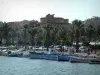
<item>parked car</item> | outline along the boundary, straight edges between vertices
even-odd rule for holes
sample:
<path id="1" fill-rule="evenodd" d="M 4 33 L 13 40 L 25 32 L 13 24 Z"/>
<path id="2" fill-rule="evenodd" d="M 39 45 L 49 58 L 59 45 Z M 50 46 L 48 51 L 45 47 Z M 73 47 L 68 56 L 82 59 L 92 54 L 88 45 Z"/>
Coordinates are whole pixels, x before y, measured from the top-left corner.
<path id="1" fill-rule="evenodd" d="M 56 45 L 53 47 L 57 50 L 61 50 L 62 46 L 60 45 Z"/>
<path id="2" fill-rule="evenodd" d="M 79 51 L 84 52 L 88 52 L 88 47 L 84 46 L 80 46 L 82 47 L 79 47 Z"/>

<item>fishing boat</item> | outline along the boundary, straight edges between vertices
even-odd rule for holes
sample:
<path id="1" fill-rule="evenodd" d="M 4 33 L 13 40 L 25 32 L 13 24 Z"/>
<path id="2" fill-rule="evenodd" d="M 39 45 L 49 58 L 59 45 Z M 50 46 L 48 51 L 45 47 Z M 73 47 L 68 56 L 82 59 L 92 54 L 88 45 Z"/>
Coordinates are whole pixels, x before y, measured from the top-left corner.
<path id="1" fill-rule="evenodd" d="M 61 61 L 69 61 L 70 57 L 70 55 L 64 54 L 60 54 L 62 55 L 58 55 L 58 59 L 56 60 Z"/>
<path id="2" fill-rule="evenodd" d="M 93 60 L 88 63 L 90 64 L 100 64 L 100 61 L 96 60 Z"/>
<path id="3" fill-rule="evenodd" d="M 79 55 L 75 54 L 60 54 L 62 55 L 58 55 L 58 61 L 69 61 L 70 57 L 74 56 L 75 57 L 79 57 Z"/>
<path id="4" fill-rule="evenodd" d="M 9 51 L 8 54 L 9 57 L 22 57 L 23 55 L 23 53 L 17 50 L 18 51 Z"/>
<path id="5" fill-rule="evenodd" d="M 23 51 L 22 53 L 23 55 L 21 56 L 26 58 L 29 57 L 29 51 Z"/>
<path id="6" fill-rule="evenodd" d="M 84 57 L 77 57 L 71 56 L 73 57 L 70 57 L 69 61 L 72 63 L 88 63 L 92 60 L 96 59 L 96 58 Z"/>
<path id="7" fill-rule="evenodd" d="M 95 58 L 97 59 L 91 60 L 90 59 L 89 64 L 100 64 L 100 58 Z"/>
<path id="8" fill-rule="evenodd" d="M 33 59 L 43 59 L 50 60 L 63 61 L 69 61 L 71 55 L 72 56 L 77 56 L 73 54 L 66 54 L 62 53 L 58 53 L 54 50 L 52 49 L 47 52 L 30 52 L 29 55 L 30 53 L 30 58 Z"/>
<path id="9" fill-rule="evenodd" d="M 51 53 L 49 54 L 50 53 L 40 52 L 30 52 L 30 58 L 33 59 L 40 59 L 53 60 L 57 60 L 58 55 L 56 54 Z"/>

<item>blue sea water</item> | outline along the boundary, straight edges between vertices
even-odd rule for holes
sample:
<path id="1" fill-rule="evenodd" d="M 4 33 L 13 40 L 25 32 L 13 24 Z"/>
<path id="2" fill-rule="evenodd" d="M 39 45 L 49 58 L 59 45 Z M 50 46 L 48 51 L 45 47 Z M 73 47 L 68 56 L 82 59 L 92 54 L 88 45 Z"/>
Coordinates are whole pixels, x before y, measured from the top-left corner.
<path id="1" fill-rule="evenodd" d="M 78 63 L 62 62 L 53 61 L 45 60 L 31 59 L 25 58 L 9 57 L 0 56 L 0 75 L 100 75 L 100 65 L 98 64 L 94 64 L 82 63 Z"/>

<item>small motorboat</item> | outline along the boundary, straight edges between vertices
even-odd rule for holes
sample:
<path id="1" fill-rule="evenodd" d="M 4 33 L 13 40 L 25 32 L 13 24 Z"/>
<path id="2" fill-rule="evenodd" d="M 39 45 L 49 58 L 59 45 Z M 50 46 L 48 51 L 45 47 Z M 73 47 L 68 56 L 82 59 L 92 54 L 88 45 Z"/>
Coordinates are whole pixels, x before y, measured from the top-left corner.
<path id="1" fill-rule="evenodd" d="M 30 52 L 30 59 L 40 59 L 53 60 L 57 60 L 57 56 L 59 55 L 55 54 L 50 54 L 42 52 Z"/>
<path id="2" fill-rule="evenodd" d="M 22 57 L 23 55 L 23 53 L 19 51 L 9 51 L 8 54 L 9 57 Z"/>
<path id="3" fill-rule="evenodd" d="M 23 56 L 21 57 L 29 57 L 29 53 L 30 52 L 26 51 L 21 52 L 23 53 Z"/>
<path id="4" fill-rule="evenodd" d="M 83 57 L 72 57 L 74 56 L 70 57 L 69 61 L 72 63 L 88 63 L 92 60 L 97 59 L 95 58 Z"/>
<path id="5" fill-rule="evenodd" d="M 56 60 L 61 61 L 69 61 L 70 57 L 70 55 L 62 54 L 60 55 L 58 55 L 58 59 Z"/>
<path id="6" fill-rule="evenodd" d="M 70 57 L 74 56 L 75 57 L 79 57 L 79 55 L 75 54 L 60 54 L 58 57 L 58 61 L 69 61 Z"/>
<path id="7" fill-rule="evenodd" d="M 90 59 L 89 64 L 100 64 L 100 59 L 96 58 L 97 59 L 91 60 Z"/>

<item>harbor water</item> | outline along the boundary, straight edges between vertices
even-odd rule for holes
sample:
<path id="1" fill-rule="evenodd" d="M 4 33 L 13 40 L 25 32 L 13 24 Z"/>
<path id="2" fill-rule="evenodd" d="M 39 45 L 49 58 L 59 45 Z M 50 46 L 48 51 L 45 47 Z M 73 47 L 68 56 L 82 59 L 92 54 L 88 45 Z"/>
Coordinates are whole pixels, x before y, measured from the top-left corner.
<path id="1" fill-rule="evenodd" d="M 8 57 L 0 56 L 0 75 L 100 75 L 100 65 L 98 64 L 94 64 L 82 63 L 78 63 L 62 62 L 54 61 L 46 60 L 32 59 L 24 58 L 12 57 Z"/>

